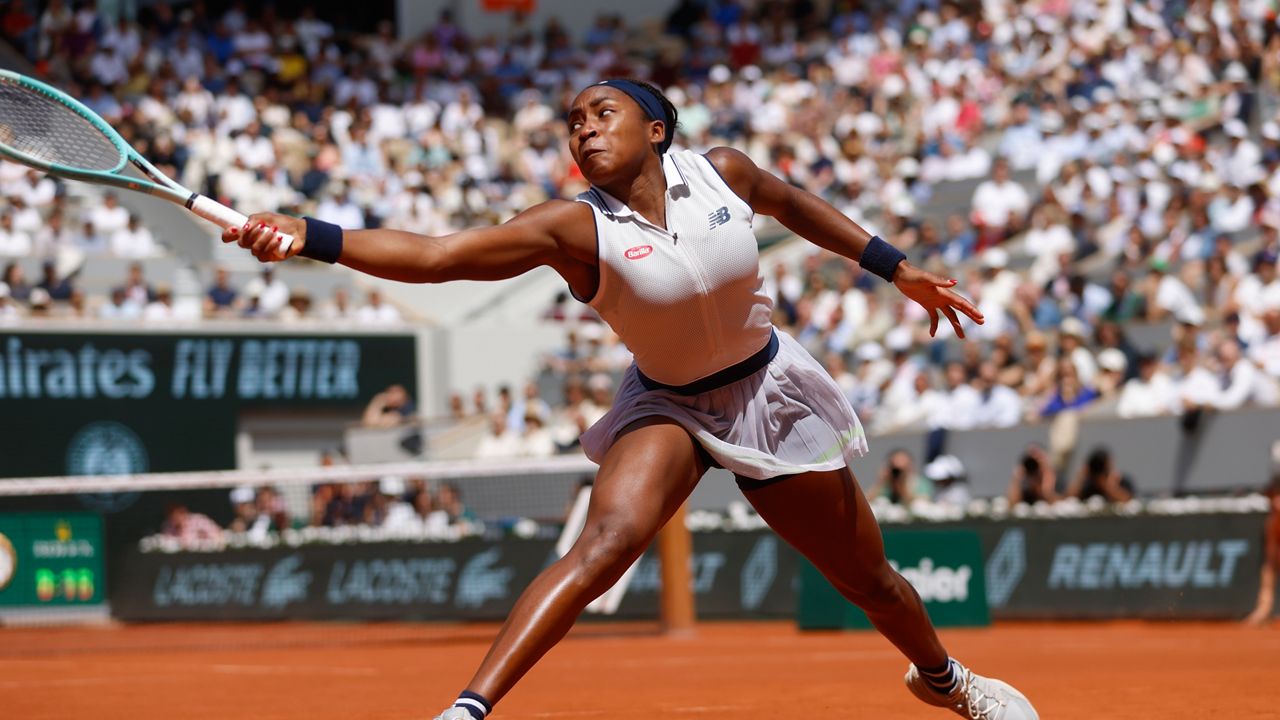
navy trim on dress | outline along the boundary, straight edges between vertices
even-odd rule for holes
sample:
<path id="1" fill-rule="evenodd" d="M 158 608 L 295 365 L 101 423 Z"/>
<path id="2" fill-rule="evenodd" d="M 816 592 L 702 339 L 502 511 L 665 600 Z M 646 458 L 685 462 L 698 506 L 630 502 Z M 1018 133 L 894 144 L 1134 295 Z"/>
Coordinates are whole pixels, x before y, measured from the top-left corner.
<path id="1" fill-rule="evenodd" d="M 779 341 L 775 331 L 771 329 L 771 337 L 767 344 L 759 351 L 742 361 L 717 372 L 688 384 L 676 386 L 660 383 L 649 378 L 637 368 L 637 375 L 642 385 L 648 390 L 667 390 L 685 396 L 696 395 L 726 386 L 732 383 L 750 376 L 769 364 L 779 351 Z"/>

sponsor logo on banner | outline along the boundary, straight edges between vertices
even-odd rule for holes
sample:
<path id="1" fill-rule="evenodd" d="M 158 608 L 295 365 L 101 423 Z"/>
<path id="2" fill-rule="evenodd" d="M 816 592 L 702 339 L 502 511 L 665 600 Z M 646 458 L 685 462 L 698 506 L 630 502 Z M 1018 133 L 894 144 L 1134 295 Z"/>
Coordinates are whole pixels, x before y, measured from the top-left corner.
<path id="1" fill-rule="evenodd" d="M 1011 528 L 1004 533 L 986 563 L 987 590 L 989 605 L 994 608 L 1004 607 L 1022 579 L 1026 569 L 1026 541 L 1025 532 L 1020 528 Z"/>
<path id="2" fill-rule="evenodd" d="M 312 573 L 300 570 L 303 561 L 300 554 L 295 553 L 277 563 L 266 576 L 261 597 L 261 605 L 270 608 L 283 608 L 292 602 L 304 602 L 308 594 L 308 590 L 312 577 Z"/>
<path id="3" fill-rule="evenodd" d="M 907 579 L 917 591 L 923 601 L 940 603 L 961 602 L 967 601 L 970 593 L 969 584 L 974 574 L 971 565 L 961 565 L 954 568 L 943 566 L 935 566 L 933 559 L 925 556 L 915 567 L 899 567 L 896 561 L 890 560 L 889 564 Z"/>
<path id="4" fill-rule="evenodd" d="M 637 260 L 642 259 L 650 255 L 654 251 L 651 245 L 643 245 L 627 249 L 624 254 L 627 260 Z"/>
<path id="5" fill-rule="evenodd" d="M 334 562 L 329 576 L 325 598 L 329 605 L 342 605 L 352 603 L 391 605 L 425 604 L 442 605 L 448 602 L 457 563 L 452 557 L 434 558 L 393 558 Z"/>
<path id="6" fill-rule="evenodd" d="M 1050 589 L 1097 590 L 1120 588 L 1224 588 L 1232 585 L 1240 560 L 1249 550 L 1249 542 L 1244 539 L 1219 539 L 1221 540 L 1155 541 L 1147 543 L 1060 543 L 1055 549 L 1047 583 Z"/>
<path id="7" fill-rule="evenodd" d="M 740 582 L 740 593 L 743 608 L 747 610 L 757 610 L 772 587 L 777 574 L 777 539 L 773 534 L 761 536 L 756 543 L 743 566 Z"/>
<path id="8" fill-rule="evenodd" d="M 497 568 L 493 567 L 501 556 L 501 548 L 495 547 L 477 555 L 468 562 L 460 574 L 455 604 L 460 607 L 479 607 L 492 600 L 503 599 L 511 594 L 508 586 L 516 570 L 508 567 Z"/>

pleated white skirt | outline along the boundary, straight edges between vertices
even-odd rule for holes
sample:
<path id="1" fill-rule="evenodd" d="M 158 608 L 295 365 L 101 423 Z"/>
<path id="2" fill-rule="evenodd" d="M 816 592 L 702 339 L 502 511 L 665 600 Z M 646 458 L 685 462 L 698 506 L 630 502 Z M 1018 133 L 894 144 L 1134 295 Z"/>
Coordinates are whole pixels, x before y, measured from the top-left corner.
<path id="1" fill-rule="evenodd" d="M 754 374 L 719 388 L 688 397 L 668 390 L 647 390 L 641 382 L 634 364 L 626 371 L 610 411 L 581 435 L 581 444 L 588 458 L 599 464 L 622 430 L 638 419 L 654 416 L 668 417 L 684 427 L 715 461 L 732 473 L 759 480 L 790 474 L 841 469 L 868 451 L 864 430 L 840 388 L 816 360 L 784 331 L 776 330 L 780 348 L 770 363 Z"/>

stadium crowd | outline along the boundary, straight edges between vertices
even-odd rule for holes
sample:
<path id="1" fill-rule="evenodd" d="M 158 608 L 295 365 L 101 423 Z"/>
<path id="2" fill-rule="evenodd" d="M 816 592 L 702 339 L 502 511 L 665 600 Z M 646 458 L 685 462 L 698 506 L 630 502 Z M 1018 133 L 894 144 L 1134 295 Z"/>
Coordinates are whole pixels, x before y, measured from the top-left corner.
<path id="1" fill-rule="evenodd" d="M 846 260 L 815 251 L 796 262 L 765 261 L 765 286 L 776 302 L 776 320 L 826 363 L 872 433 L 1000 427 L 1086 412 L 1138 418 L 1280 402 L 1280 103 L 1280 35 L 1273 3 L 1263 0 L 809 2 L 681 0 L 657 32 L 602 15 L 583 37 L 572 38 L 556 20 L 536 28 L 516 18 L 506 36 L 472 36 L 445 11 L 426 33 L 399 40 L 388 23 L 367 36 L 334 26 L 310 10 L 294 18 L 238 1 L 216 17 L 201 2 L 179 11 L 157 3 L 135 18 L 107 19 L 89 2 L 51 1 L 38 16 L 7 2 L 2 30 L 48 77 L 109 119 L 142 153 L 183 183 L 238 207 L 312 214 L 347 227 L 393 226 L 431 235 L 498 221 L 548 197 L 572 197 L 586 186 L 567 154 L 561 110 L 579 88 L 606 75 L 637 75 L 663 86 L 681 113 L 676 148 L 739 147 L 768 170 L 831 201 L 850 217 L 907 251 L 914 263 L 957 277 L 987 318 L 964 346 L 929 339 L 920 307 L 903 302 Z M 498 412 L 454 398 L 455 416 L 483 413 L 490 428 L 478 452 L 487 457 L 573 452 L 577 432 L 598 418 L 629 355 L 587 310 L 558 302 L 547 315 L 571 328 L 570 340 L 546 364 L 564 394 L 550 399 L 543 383 L 499 397 Z M 53 261 L 64 251 L 144 259 L 165 247 L 110 197 L 72 213 L 57 182 L 3 163 L 0 256 Z M 0 319 L 44 312 L 164 318 L 165 293 L 131 278 L 110 298 L 88 298 L 49 261 L 33 286 L 11 262 L 0 289 Z M 211 276 L 203 313 L 257 317 L 320 317 L 349 311 L 393 323 L 395 312 L 375 296 L 353 311 L 345 290 L 323 304 L 295 296 L 267 271 L 245 288 Z M 1135 328 L 1167 328 L 1155 343 L 1130 341 Z"/>

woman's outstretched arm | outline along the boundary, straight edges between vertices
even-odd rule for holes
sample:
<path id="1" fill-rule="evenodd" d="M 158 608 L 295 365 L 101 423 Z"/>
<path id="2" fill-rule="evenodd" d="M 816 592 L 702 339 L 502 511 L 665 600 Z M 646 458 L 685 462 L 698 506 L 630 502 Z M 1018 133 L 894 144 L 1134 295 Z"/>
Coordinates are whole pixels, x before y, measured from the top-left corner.
<path id="1" fill-rule="evenodd" d="M 542 265 L 552 266 L 574 284 L 575 277 L 595 268 L 594 223 L 589 206 L 571 201 L 553 200 L 534 206 L 501 225 L 469 229 L 443 237 L 430 237 L 391 229 L 343 230 L 339 263 L 371 275 L 409 283 L 436 283 L 454 280 L 494 280 L 514 277 Z M 234 242 L 251 251 L 261 262 L 279 261 L 298 254 L 306 247 L 306 224 L 302 219 L 274 213 L 254 214 L 245 228 L 227 228 L 222 235 L 223 242 Z M 287 254 L 281 254 L 275 239 L 282 232 L 296 238 Z"/>
<path id="2" fill-rule="evenodd" d="M 757 166 L 745 154 L 731 148 L 717 147 L 708 152 L 707 157 L 733 191 L 758 213 L 772 216 L 790 230 L 819 246 L 848 258 L 861 261 L 873 236 L 818 196 L 788 184 Z M 957 335 L 963 339 L 964 333 L 956 312 L 960 311 L 979 324 L 983 323 L 983 316 L 969 301 L 951 290 L 957 281 L 928 273 L 904 261 L 897 265 L 891 280 L 901 292 L 925 308 L 931 319 L 930 335 L 935 335 L 941 312 L 948 319 Z"/>

